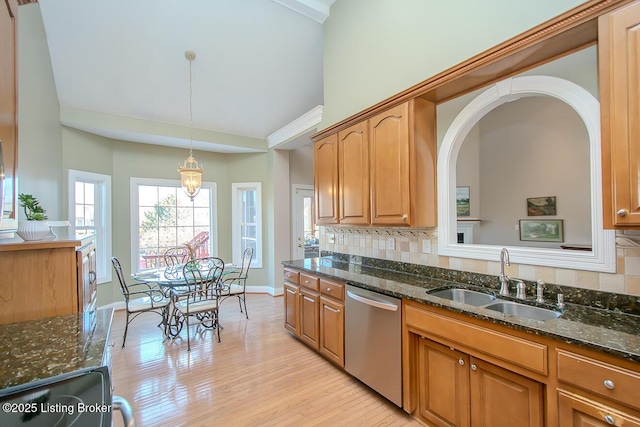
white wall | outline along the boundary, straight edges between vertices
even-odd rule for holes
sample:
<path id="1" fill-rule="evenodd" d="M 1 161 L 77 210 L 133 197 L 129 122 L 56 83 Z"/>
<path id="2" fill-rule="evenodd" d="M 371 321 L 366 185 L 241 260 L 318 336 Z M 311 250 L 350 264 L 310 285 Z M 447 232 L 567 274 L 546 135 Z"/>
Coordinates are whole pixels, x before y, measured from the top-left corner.
<path id="1" fill-rule="evenodd" d="M 584 2 L 580 0 L 539 1 L 535 0 L 467 0 L 445 1 L 405 0 L 338 0 L 332 5 L 330 17 L 323 24 L 324 74 L 324 112 L 320 129 L 325 128 L 381 101 L 570 9 Z"/>

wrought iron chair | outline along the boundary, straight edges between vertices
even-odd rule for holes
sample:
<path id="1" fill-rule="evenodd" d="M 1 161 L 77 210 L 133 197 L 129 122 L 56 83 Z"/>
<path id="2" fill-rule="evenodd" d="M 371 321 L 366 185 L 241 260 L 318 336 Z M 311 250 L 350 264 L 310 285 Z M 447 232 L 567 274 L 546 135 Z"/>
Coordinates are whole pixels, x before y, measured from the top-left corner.
<path id="1" fill-rule="evenodd" d="M 159 325 L 162 325 L 164 334 L 166 337 L 166 330 L 170 300 L 160 288 L 145 282 L 139 282 L 127 284 L 123 274 L 120 262 L 116 257 L 112 257 L 111 260 L 120 284 L 120 290 L 125 299 L 126 309 L 126 324 L 123 337 L 122 347 L 126 347 L 125 346 L 129 323 L 139 315 L 146 312 L 158 313 L 163 318 Z"/>
<path id="2" fill-rule="evenodd" d="M 237 273 L 231 273 L 224 278 L 220 293 L 221 297 L 221 302 L 231 296 L 237 296 L 241 313 L 243 312 L 243 304 L 244 306 L 244 312 L 247 319 L 248 319 L 248 314 L 246 306 L 246 281 L 248 277 L 248 273 L 253 255 L 253 249 L 249 247 L 244 250 L 242 258 L 242 265 L 241 270 Z"/>
<path id="3" fill-rule="evenodd" d="M 163 255 L 165 266 L 166 266 L 164 272 L 165 277 L 173 279 L 182 274 L 182 267 L 188 262 L 191 257 L 190 248 L 185 245 L 173 247 L 166 250 Z"/>
<path id="4" fill-rule="evenodd" d="M 188 351 L 190 351 L 190 325 L 195 319 L 197 324 L 209 329 L 213 329 L 217 332 L 218 342 L 221 342 L 220 335 L 220 328 L 218 316 L 220 285 L 219 281 L 224 270 L 224 262 L 218 257 L 205 257 L 191 260 L 186 263 L 183 268 L 183 278 L 189 290 L 176 293 L 174 300 L 174 315 L 177 322 L 185 321 L 187 328 Z"/>

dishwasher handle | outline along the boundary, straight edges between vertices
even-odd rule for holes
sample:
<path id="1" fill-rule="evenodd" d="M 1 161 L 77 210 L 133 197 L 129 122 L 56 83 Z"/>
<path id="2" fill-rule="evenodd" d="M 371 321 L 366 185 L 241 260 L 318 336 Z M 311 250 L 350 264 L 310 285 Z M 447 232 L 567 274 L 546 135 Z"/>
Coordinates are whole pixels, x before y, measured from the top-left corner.
<path id="1" fill-rule="evenodd" d="M 397 311 L 398 307 L 396 304 L 373 300 L 351 292 L 352 291 L 347 291 L 347 296 L 359 302 L 378 308 L 390 311 Z"/>

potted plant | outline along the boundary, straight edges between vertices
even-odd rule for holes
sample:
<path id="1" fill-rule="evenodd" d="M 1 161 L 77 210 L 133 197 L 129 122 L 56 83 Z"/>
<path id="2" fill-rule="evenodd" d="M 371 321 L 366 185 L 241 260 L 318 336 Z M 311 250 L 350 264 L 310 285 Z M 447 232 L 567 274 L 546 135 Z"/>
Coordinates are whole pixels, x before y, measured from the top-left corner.
<path id="1" fill-rule="evenodd" d="M 21 193 L 18 195 L 19 206 L 23 208 L 25 216 L 25 221 L 19 221 L 17 233 L 23 240 L 28 241 L 41 240 L 49 234 L 50 229 L 46 221 L 48 218 L 46 211 L 40 204 L 38 199 L 29 194 Z"/>

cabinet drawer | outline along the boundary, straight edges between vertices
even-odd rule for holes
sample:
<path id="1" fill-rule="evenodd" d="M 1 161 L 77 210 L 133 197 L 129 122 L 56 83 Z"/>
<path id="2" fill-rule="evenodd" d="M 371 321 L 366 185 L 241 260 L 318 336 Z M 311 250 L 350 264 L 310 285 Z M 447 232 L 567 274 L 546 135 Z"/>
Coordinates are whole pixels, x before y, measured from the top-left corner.
<path id="1" fill-rule="evenodd" d="M 548 354 L 547 346 L 476 325 L 411 306 L 405 306 L 405 321 L 408 327 L 416 327 L 428 334 L 438 336 L 449 342 L 458 343 L 463 346 L 545 375 L 548 375 Z"/>
<path id="2" fill-rule="evenodd" d="M 300 273 L 298 271 L 286 268 L 285 267 L 283 275 L 284 279 L 285 280 L 293 284 L 299 284 L 299 277 Z"/>
<path id="3" fill-rule="evenodd" d="M 557 364 L 558 380 L 622 403 L 637 407 L 640 401 L 640 374 L 632 371 L 579 355 L 559 350 L 557 358 Z"/>
<path id="4" fill-rule="evenodd" d="M 340 301 L 344 301 L 344 284 L 336 282 L 329 281 L 321 278 L 320 283 L 320 290 L 321 294 L 328 296 Z"/>
<path id="5" fill-rule="evenodd" d="M 313 290 L 317 292 L 319 291 L 319 279 L 316 277 L 312 276 L 302 273 L 300 273 L 300 285 L 306 288 Z"/>

